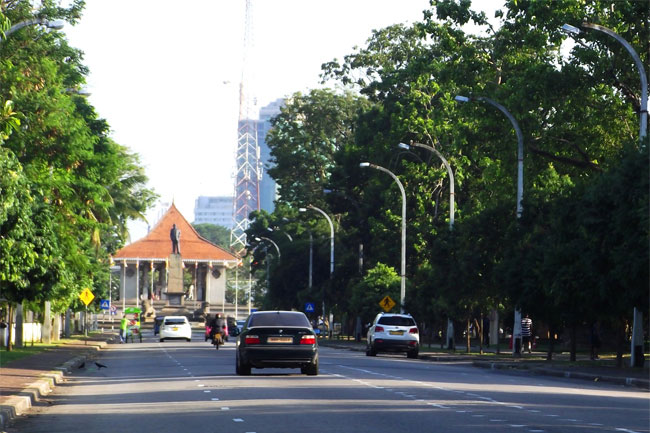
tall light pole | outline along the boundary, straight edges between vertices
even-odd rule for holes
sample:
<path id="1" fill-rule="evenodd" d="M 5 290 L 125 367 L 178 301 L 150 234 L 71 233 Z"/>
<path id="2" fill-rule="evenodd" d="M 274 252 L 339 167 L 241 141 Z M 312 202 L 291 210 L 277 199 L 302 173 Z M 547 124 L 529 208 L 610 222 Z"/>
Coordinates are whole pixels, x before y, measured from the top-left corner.
<path id="1" fill-rule="evenodd" d="M 423 148 L 433 153 L 441 159 L 447 170 L 450 184 L 449 225 L 450 232 L 453 230 L 455 215 L 455 181 L 453 172 L 447 160 L 438 150 L 431 146 L 411 141 L 411 145 L 399 142 L 398 147 L 407 150 L 412 146 Z M 448 349 L 454 349 L 454 328 L 452 318 L 448 318 L 447 334 L 446 341 Z"/>
<path id="2" fill-rule="evenodd" d="M 60 20 L 56 20 L 50 21 L 44 18 L 37 18 L 33 19 L 27 20 L 14 25 L 3 34 L 7 37 L 16 31 L 21 29 L 27 26 L 38 25 L 42 25 L 48 28 L 58 30 L 62 29 L 64 26 L 64 21 Z M 0 43 L 4 40 L 0 39 Z"/>
<path id="3" fill-rule="evenodd" d="M 610 36 L 623 45 L 633 58 L 640 76 L 641 90 L 640 118 L 639 135 L 640 145 L 643 146 L 647 135 L 648 103 L 648 82 L 644 66 L 640 58 L 632 46 L 623 38 L 615 32 L 608 28 L 600 25 L 583 22 L 582 27 L 599 31 Z M 633 315 L 633 323 L 631 345 L 631 366 L 636 367 L 642 367 L 644 362 L 643 347 L 643 313 L 634 306 Z M 568 24 L 564 24 L 561 29 L 568 33 L 577 35 L 583 32 L 578 28 Z"/>
<path id="4" fill-rule="evenodd" d="M 450 184 L 449 191 L 450 189 L 449 220 L 449 226 L 450 230 L 453 230 L 454 223 L 455 207 L 455 185 L 454 174 L 446 158 L 436 149 L 432 146 L 419 143 L 411 141 L 410 145 L 403 143 L 399 143 L 398 146 L 399 147 L 406 150 L 410 150 L 410 147 L 413 146 L 423 148 L 433 153 L 441 159 L 447 170 L 449 178 Z"/>
<path id="5" fill-rule="evenodd" d="M 319 208 L 310 204 L 303 208 L 299 208 L 299 212 L 305 212 L 309 209 L 316 211 L 323 215 L 326 219 L 330 227 L 330 272 L 329 274 L 331 283 L 333 278 L 334 268 L 334 226 L 332 220 L 326 212 Z M 323 287 L 322 300 L 322 309 L 323 317 L 325 320 L 325 291 Z M 310 258 L 311 256 L 311 242 L 313 242 L 310 231 Z M 310 270 L 311 268 L 311 260 L 310 262 Z M 310 278 L 311 276 L 311 270 L 310 272 Z"/>
<path id="6" fill-rule="evenodd" d="M 642 145 L 647 134 L 648 102 L 648 83 L 647 78 L 643 64 L 640 58 L 632 46 L 622 37 L 610 29 L 600 25 L 584 22 L 580 26 L 602 32 L 610 36 L 623 45 L 626 50 L 630 53 L 634 60 L 640 76 L 641 88 L 640 123 L 640 140 Z M 578 28 L 568 24 L 564 24 L 561 29 L 568 33 L 577 35 L 583 32 Z"/>
<path id="7" fill-rule="evenodd" d="M 254 239 L 257 240 L 259 242 L 262 240 L 268 241 L 270 243 L 274 246 L 278 254 L 278 262 L 281 258 L 281 255 L 280 250 L 277 244 L 271 239 L 267 237 L 259 236 Z"/>
<path id="8" fill-rule="evenodd" d="M 323 194 L 335 194 L 349 201 L 354 207 L 357 212 L 357 216 L 359 219 L 359 230 L 361 230 L 365 221 L 361 217 L 361 212 L 360 207 L 358 202 L 347 195 L 339 191 L 330 189 L 323 189 Z M 361 234 L 358 249 L 358 270 L 359 274 L 363 274 L 363 256 L 364 248 L 362 236 Z"/>
<path id="9" fill-rule="evenodd" d="M 521 217 L 523 209 L 522 207 L 523 193 L 523 160 L 524 156 L 523 147 L 523 135 L 517 121 L 506 108 L 492 99 L 485 97 L 469 97 L 457 95 L 454 99 L 458 102 L 468 102 L 473 100 L 484 101 L 492 105 L 501 111 L 511 122 L 516 134 L 518 143 L 517 162 L 517 189 L 516 208 L 517 218 Z"/>
<path id="10" fill-rule="evenodd" d="M 404 305 L 406 286 L 406 196 L 404 188 L 397 176 L 387 169 L 383 167 L 367 162 L 360 163 L 360 167 L 370 167 L 386 173 L 391 176 L 398 186 L 402 195 L 402 213 L 401 236 L 401 268 L 400 300 L 400 312 L 404 314 Z"/>
<path id="11" fill-rule="evenodd" d="M 454 99 L 458 102 L 468 102 L 472 100 L 484 101 L 492 105 L 501 111 L 511 122 L 516 134 L 518 143 L 517 164 L 517 182 L 516 215 L 517 219 L 521 218 L 522 213 L 523 187 L 523 135 L 518 123 L 512 114 L 503 106 L 490 98 L 484 97 L 469 97 L 457 95 Z M 514 313 L 513 336 L 513 346 L 512 344 L 513 355 L 518 356 L 522 341 L 521 318 L 521 310 L 515 309 Z"/>

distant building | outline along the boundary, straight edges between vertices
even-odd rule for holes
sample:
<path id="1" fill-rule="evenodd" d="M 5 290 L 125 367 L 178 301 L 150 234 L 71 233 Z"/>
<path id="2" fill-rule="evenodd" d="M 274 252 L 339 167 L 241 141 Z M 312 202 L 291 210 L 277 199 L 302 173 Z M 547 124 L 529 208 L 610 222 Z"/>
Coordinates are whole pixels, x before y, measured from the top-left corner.
<path id="1" fill-rule="evenodd" d="M 220 196 L 214 197 L 200 196 L 195 200 L 194 219 L 193 224 L 201 224 L 206 223 L 219 225 L 231 229 L 233 222 L 233 197 L 229 196 Z"/>
<path id="2" fill-rule="evenodd" d="M 270 150 L 266 142 L 266 136 L 271 128 L 271 118 L 280 113 L 280 109 L 284 104 L 284 99 L 278 99 L 265 106 L 260 109 L 259 118 L 257 125 L 258 141 L 258 145 L 260 149 L 260 160 L 262 167 L 262 175 L 260 185 L 260 208 L 270 213 L 274 212 L 274 202 L 276 198 L 276 183 L 267 173 L 268 168 L 272 167 L 271 160 Z"/>

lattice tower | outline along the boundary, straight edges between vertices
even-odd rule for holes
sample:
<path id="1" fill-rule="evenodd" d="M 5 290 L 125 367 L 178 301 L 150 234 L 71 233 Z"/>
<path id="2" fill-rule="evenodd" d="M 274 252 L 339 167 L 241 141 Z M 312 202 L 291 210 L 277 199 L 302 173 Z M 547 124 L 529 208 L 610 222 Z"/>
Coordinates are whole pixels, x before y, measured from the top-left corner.
<path id="1" fill-rule="evenodd" d="M 236 154 L 236 164 L 233 225 L 231 232 L 230 243 L 231 248 L 235 253 L 240 254 L 244 252 L 247 241 L 245 232 L 250 225 L 249 214 L 253 211 L 260 209 L 260 190 L 261 170 L 260 153 L 258 145 L 257 128 L 257 122 L 250 116 L 251 96 L 247 86 L 250 82 L 249 56 L 252 45 L 252 9 L 251 0 L 246 0 L 242 73 L 239 91 L 239 103 L 238 140 Z"/>

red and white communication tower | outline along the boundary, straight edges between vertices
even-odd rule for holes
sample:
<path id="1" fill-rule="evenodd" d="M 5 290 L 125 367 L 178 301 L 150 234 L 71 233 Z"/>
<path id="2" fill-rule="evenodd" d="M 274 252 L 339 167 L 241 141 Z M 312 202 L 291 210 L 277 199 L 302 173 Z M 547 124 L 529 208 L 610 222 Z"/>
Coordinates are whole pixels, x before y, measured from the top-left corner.
<path id="1" fill-rule="evenodd" d="M 247 243 L 245 230 L 250 226 L 249 214 L 253 211 L 260 209 L 260 194 L 259 190 L 261 177 L 261 167 L 257 133 L 257 121 L 250 116 L 251 97 L 247 84 L 251 83 L 249 61 L 250 52 L 252 45 L 252 17 L 251 0 L 246 0 L 245 11 L 245 23 L 242 71 L 239 93 L 239 103 L 238 140 L 236 154 L 235 190 L 234 199 L 233 226 L 231 231 L 230 242 L 231 250 L 239 254 L 243 253 Z"/>

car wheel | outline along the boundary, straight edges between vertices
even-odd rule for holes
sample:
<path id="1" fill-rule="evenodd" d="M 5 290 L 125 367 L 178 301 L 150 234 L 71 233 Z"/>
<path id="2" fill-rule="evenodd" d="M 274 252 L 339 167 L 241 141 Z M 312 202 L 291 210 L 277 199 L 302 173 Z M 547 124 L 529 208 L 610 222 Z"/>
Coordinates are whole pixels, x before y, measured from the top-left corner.
<path id="1" fill-rule="evenodd" d="M 186 340 L 187 342 L 191 342 L 191 338 L 187 338 Z"/>
<path id="2" fill-rule="evenodd" d="M 304 374 L 314 376 L 318 375 L 318 370 L 319 366 L 318 359 L 316 359 L 314 363 L 307 366 L 301 368 L 301 373 Z"/>
<path id="3" fill-rule="evenodd" d="M 160 342 L 164 342 L 164 338 L 160 338 Z"/>
<path id="4" fill-rule="evenodd" d="M 247 376 L 251 375 L 251 366 L 247 364 L 243 364 L 240 360 L 239 356 L 237 356 L 236 363 L 236 372 L 238 375 Z"/>
<path id="5" fill-rule="evenodd" d="M 377 353 L 373 346 L 370 344 L 368 344 L 366 350 L 366 356 L 376 356 Z"/>
<path id="6" fill-rule="evenodd" d="M 416 349 L 407 352 L 407 358 L 413 359 L 417 359 L 418 357 L 419 351 Z"/>

